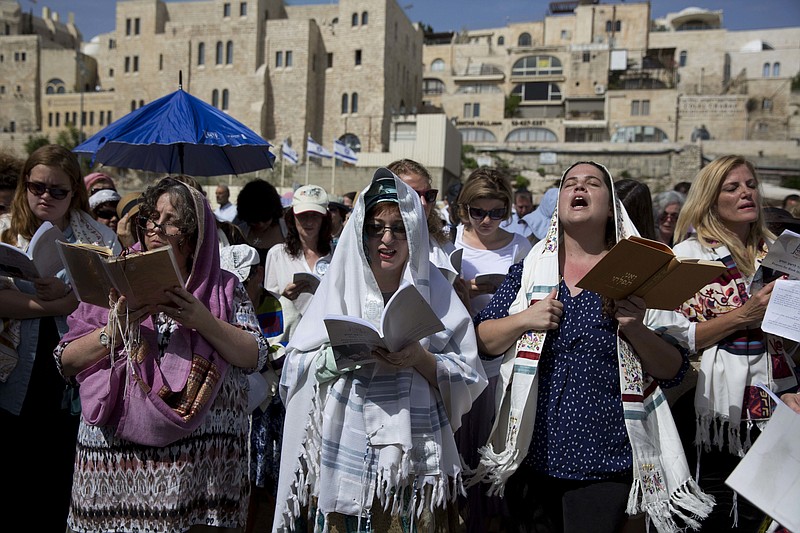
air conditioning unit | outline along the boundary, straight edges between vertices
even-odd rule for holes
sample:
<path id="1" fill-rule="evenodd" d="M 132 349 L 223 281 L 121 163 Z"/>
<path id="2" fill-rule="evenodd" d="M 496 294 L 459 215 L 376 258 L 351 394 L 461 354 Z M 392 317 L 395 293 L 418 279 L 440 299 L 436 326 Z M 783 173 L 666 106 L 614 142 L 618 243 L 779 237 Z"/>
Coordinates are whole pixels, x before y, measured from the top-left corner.
<path id="1" fill-rule="evenodd" d="M 595 94 L 600 95 L 601 95 L 605 94 L 606 90 L 606 89 L 605 85 L 596 85 L 595 88 Z"/>

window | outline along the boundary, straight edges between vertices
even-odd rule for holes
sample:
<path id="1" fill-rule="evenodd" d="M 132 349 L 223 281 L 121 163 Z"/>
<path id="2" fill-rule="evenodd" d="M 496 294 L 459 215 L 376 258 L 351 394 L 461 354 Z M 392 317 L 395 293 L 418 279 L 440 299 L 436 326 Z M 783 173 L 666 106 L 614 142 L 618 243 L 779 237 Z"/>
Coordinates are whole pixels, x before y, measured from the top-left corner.
<path id="1" fill-rule="evenodd" d="M 138 105 L 139 107 L 143 107 L 145 103 L 144 104 L 144 100 L 140 99 Z"/>
<path id="2" fill-rule="evenodd" d="M 562 74 L 563 70 L 562 64 L 558 58 L 551 56 L 527 56 L 517 61 L 512 68 L 512 76 L 542 76 Z"/>
<path id="3" fill-rule="evenodd" d="M 590 62 L 591 58 L 591 53 L 588 51 L 584 51 L 582 54 L 582 61 L 583 63 L 587 63 Z"/>
<path id="4" fill-rule="evenodd" d="M 138 72 L 139 70 L 139 56 L 133 56 L 133 72 Z"/>
<path id="5" fill-rule="evenodd" d="M 348 105 L 349 103 L 349 99 L 347 93 L 343 93 L 341 99 L 341 113 L 343 114 L 347 114 L 349 109 Z"/>
<path id="6" fill-rule="evenodd" d="M 642 100 L 641 107 L 641 115 L 646 116 L 650 115 L 649 114 L 650 108 L 650 101 L 648 100 Z"/>
<path id="7" fill-rule="evenodd" d="M 351 96 L 351 113 L 358 113 L 358 93 L 353 92 Z"/>
<path id="8" fill-rule="evenodd" d="M 247 13 L 247 2 L 240 2 L 239 7 L 239 11 L 240 17 L 246 17 Z"/>
<path id="9" fill-rule="evenodd" d="M 205 63 L 205 43 L 201 41 L 198 45 L 197 54 L 197 65 L 204 65 Z"/>
<path id="10" fill-rule="evenodd" d="M 351 17 L 351 26 L 355 27 L 356 26 L 358 25 L 359 18 L 358 13 L 353 13 Z"/>
<path id="11" fill-rule="evenodd" d="M 220 40 L 216 44 L 216 61 L 215 61 L 217 65 L 221 65 L 223 62 L 223 44 Z"/>
<path id="12" fill-rule="evenodd" d="M 89 125 L 92 126 L 94 125 L 94 111 L 90 111 L 89 114 Z"/>
<path id="13" fill-rule="evenodd" d="M 114 76 L 114 69 L 112 68 L 110 68 L 108 72 L 108 76 L 111 78 L 115 77 Z"/>
<path id="14" fill-rule="evenodd" d="M 52 78 L 47 82 L 46 89 L 46 94 L 61 94 L 66 92 L 65 88 L 66 86 L 63 80 L 56 78 Z"/>
<path id="15" fill-rule="evenodd" d="M 430 70 L 433 72 L 443 72 L 445 69 L 445 64 L 443 60 L 441 59 L 435 59 L 431 64 Z"/>
<path id="16" fill-rule="evenodd" d="M 228 110 L 229 106 L 229 93 L 228 89 L 224 89 L 222 92 L 222 110 Z"/>
<path id="17" fill-rule="evenodd" d="M 25 62 L 26 60 L 26 52 L 22 51 L 24 52 L 15 52 L 14 55 L 14 60 L 20 62 Z"/>
<path id="18" fill-rule="evenodd" d="M 113 123 L 112 122 L 112 110 L 111 112 L 110 110 L 106 112 L 107 119 L 106 120 L 107 124 Z"/>
<path id="19" fill-rule="evenodd" d="M 55 123 L 56 127 L 59 127 L 60 125 L 60 113 L 56 112 L 58 113 L 55 113 Z"/>
<path id="20" fill-rule="evenodd" d="M 293 64 L 293 55 L 292 51 L 286 51 L 285 54 L 285 66 L 290 68 Z"/>
<path id="21" fill-rule="evenodd" d="M 276 68 L 281 68 L 283 65 L 283 52 L 281 51 L 277 51 L 275 57 L 275 64 Z"/>
<path id="22" fill-rule="evenodd" d="M 765 111 L 772 111 L 773 107 L 773 103 L 772 99 L 768 98 L 764 98 L 762 101 L 762 110 Z"/>
<path id="23" fill-rule="evenodd" d="M 53 114 L 51 111 L 48 115 L 48 127 L 52 127 L 53 125 Z"/>
<path id="24" fill-rule="evenodd" d="M 133 100 L 131 102 L 131 111 L 134 111 L 136 108 L 136 102 L 137 101 Z"/>
<path id="25" fill-rule="evenodd" d="M 687 50 L 686 52 L 685 50 L 680 52 L 679 57 L 679 66 L 681 67 L 685 67 L 687 63 Z"/>
<path id="26" fill-rule="evenodd" d="M 478 83 L 468 84 L 461 85 L 456 89 L 456 94 L 485 94 L 498 93 L 502 92 L 498 86 L 490 84 Z"/>
<path id="27" fill-rule="evenodd" d="M 631 103 L 631 113 L 629 113 L 633 116 L 637 116 L 639 115 L 640 105 L 640 101 L 638 100 L 633 100 Z"/>
<path id="28" fill-rule="evenodd" d="M 368 23 L 368 13 L 367 11 L 363 11 L 361 15 L 361 24 L 363 25 L 367 25 Z"/>
<path id="29" fill-rule="evenodd" d="M 334 59 L 333 53 L 327 53 L 326 62 L 327 60 L 327 67 L 325 68 L 333 68 L 333 57 Z"/>
<path id="30" fill-rule="evenodd" d="M 561 30 L 560 37 L 563 40 L 565 40 L 569 38 L 569 34 L 568 30 Z"/>
<path id="31" fill-rule="evenodd" d="M 127 36 L 131 35 L 132 21 L 130 18 L 127 18 L 126 21 L 126 28 L 125 32 L 126 36 Z"/>
<path id="32" fill-rule="evenodd" d="M 218 107 L 219 105 L 219 91 L 215 88 L 212 92 L 211 102 L 214 107 Z"/>
<path id="33" fill-rule="evenodd" d="M 441 80 L 437 79 L 429 78 L 431 79 L 423 79 L 423 86 L 422 90 L 424 95 L 436 95 L 445 93 L 445 84 Z"/>
<path id="34" fill-rule="evenodd" d="M 497 44 L 498 46 L 502 46 L 505 44 L 505 40 L 504 36 L 499 36 L 497 40 Z"/>
<path id="35" fill-rule="evenodd" d="M 159 69 L 160 71 L 163 70 L 163 54 L 159 54 Z"/>
<path id="36" fill-rule="evenodd" d="M 109 39 L 108 46 L 109 49 L 115 49 L 116 47 L 116 40 L 114 39 Z"/>
<path id="37" fill-rule="evenodd" d="M 463 107 L 463 114 L 464 118 L 476 118 L 480 116 L 480 103 L 465 103 Z"/>
<path id="38" fill-rule="evenodd" d="M 105 115 L 103 111 L 101 111 L 98 113 L 99 125 L 102 126 L 104 125 L 104 119 Z"/>
<path id="39" fill-rule="evenodd" d="M 362 64 L 362 49 L 361 51 L 360 49 L 355 51 L 355 65 L 358 66 Z"/>
<path id="40" fill-rule="evenodd" d="M 555 133 L 548 129 L 544 128 L 534 128 L 518 128 L 509 133 L 506 138 L 506 142 L 557 142 L 557 137 Z"/>
<path id="41" fill-rule="evenodd" d="M 465 128 L 458 130 L 461 134 L 463 143 L 488 142 L 497 142 L 496 136 L 489 130 L 482 128 Z"/>
<path id="42" fill-rule="evenodd" d="M 530 34 L 526 32 L 527 33 L 522 33 L 518 38 L 518 46 L 523 47 L 527 46 L 531 46 L 532 42 L 532 40 Z"/>
<path id="43" fill-rule="evenodd" d="M 661 129 L 651 126 L 628 126 L 617 128 L 611 138 L 611 143 L 655 142 L 668 142 L 669 138 Z"/>
<path id="44" fill-rule="evenodd" d="M 233 64 L 234 46 L 232 41 L 228 41 L 226 45 L 226 64 Z"/>
<path id="45" fill-rule="evenodd" d="M 773 65 L 773 72 L 772 76 L 775 77 L 780 77 L 780 64 L 779 62 L 775 62 Z"/>
<path id="46" fill-rule="evenodd" d="M 766 77 L 765 78 L 770 76 L 771 68 L 771 67 L 770 63 L 764 63 L 763 66 L 762 73 L 762 77 Z"/>
<path id="47" fill-rule="evenodd" d="M 231 4 L 227 2 L 223 4 L 223 17 L 230 17 L 231 15 Z"/>
<path id="48" fill-rule="evenodd" d="M 140 33 L 140 17 L 139 19 L 138 17 L 134 19 L 134 33 L 135 35 L 139 35 Z"/>
<path id="49" fill-rule="evenodd" d="M 513 89 L 512 94 L 520 97 L 522 102 L 551 101 L 561 101 L 561 94 L 559 86 L 555 83 L 541 82 L 529 82 L 527 83 L 519 84 Z"/>
<path id="50" fill-rule="evenodd" d="M 130 73 L 130 60 L 131 62 L 130 56 L 125 56 L 124 61 L 124 72 L 128 73 L 129 71 Z"/>
<path id="51" fill-rule="evenodd" d="M 606 32 L 608 33 L 621 31 L 621 22 L 620 20 L 617 20 L 613 21 L 607 21 L 606 24 Z"/>

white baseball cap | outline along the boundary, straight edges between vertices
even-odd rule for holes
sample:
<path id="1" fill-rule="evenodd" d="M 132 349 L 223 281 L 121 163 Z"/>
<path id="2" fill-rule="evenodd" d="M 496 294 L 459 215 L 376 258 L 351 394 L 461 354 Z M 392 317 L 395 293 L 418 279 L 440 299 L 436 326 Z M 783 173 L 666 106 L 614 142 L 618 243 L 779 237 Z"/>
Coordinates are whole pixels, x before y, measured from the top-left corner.
<path id="1" fill-rule="evenodd" d="M 299 188 L 294 192 L 292 203 L 292 207 L 294 214 L 298 214 L 311 211 L 325 215 L 327 213 L 328 201 L 328 194 L 322 187 L 315 185 L 307 185 Z"/>

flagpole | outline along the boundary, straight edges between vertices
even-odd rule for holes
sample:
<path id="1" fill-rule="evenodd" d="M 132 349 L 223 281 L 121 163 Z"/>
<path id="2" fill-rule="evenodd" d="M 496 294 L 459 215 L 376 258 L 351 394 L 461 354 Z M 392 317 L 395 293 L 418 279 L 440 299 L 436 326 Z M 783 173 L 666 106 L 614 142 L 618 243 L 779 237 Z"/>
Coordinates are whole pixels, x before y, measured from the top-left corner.
<path id="1" fill-rule="evenodd" d="M 285 185 L 285 157 L 283 153 L 283 145 L 281 148 L 281 189 L 283 189 Z"/>
<path id="2" fill-rule="evenodd" d="M 305 185 L 309 185 L 309 157 L 308 142 L 308 138 L 310 138 L 310 131 L 307 136 L 307 141 L 305 163 Z"/>
<path id="3" fill-rule="evenodd" d="M 335 147 L 334 150 L 334 155 L 331 159 L 332 163 L 331 187 L 329 193 L 334 196 L 335 180 L 336 158 L 335 151 Z"/>

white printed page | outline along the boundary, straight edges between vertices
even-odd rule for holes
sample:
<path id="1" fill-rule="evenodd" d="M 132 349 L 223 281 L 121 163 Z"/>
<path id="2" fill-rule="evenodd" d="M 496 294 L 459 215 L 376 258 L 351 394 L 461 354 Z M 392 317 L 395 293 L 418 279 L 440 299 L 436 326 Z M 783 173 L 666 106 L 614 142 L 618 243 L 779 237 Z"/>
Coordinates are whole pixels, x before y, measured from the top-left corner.
<path id="1" fill-rule="evenodd" d="M 765 332 L 800 342 L 800 281 L 779 279 L 775 283 L 773 291 L 762 322 L 761 329 Z"/>

